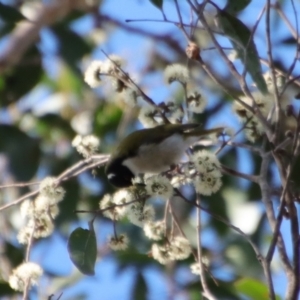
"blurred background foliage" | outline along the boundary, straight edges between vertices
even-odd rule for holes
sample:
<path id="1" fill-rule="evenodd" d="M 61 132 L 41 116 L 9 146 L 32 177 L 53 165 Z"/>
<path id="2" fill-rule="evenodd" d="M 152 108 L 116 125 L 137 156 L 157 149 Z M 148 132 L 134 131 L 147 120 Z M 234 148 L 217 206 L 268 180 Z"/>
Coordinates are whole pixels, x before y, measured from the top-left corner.
<path id="1" fill-rule="evenodd" d="M 23 182 L 39 181 L 46 176 L 56 176 L 82 159 L 71 146 L 72 139 L 78 134 L 95 134 L 101 138 L 100 153 L 109 153 L 118 140 L 141 125 L 137 120 L 137 110 L 127 106 L 120 95 L 107 86 L 93 90 L 83 82 L 83 71 L 93 58 L 104 59 L 101 48 L 110 54 L 115 53 L 126 59 L 129 73 L 136 77 L 142 89 L 158 103 L 165 100 L 182 98 L 182 92 L 179 86 L 166 87 L 163 81 L 162 72 L 169 63 L 188 63 L 185 52 L 186 42 L 176 26 L 166 23 L 131 22 L 126 24 L 125 19 L 137 19 L 146 18 L 161 19 L 160 11 L 153 4 L 160 6 L 160 1 L 125 0 L 113 1 L 80 0 L 42 1 L 2 0 L 0 4 L 0 177 L 1 185 Z M 67 195 L 60 204 L 60 213 L 56 221 L 55 237 L 35 241 L 32 259 L 41 263 L 45 271 L 45 277 L 40 286 L 31 293 L 31 299 L 45 299 L 53 293 L 55 299 L 63 292 L 61 299 L 98 299 L 103 292 L 103 299 L 116 299 L 117 292 L 110 289 L 113 285 L 124 296 L 117 299 L 201 299 L 199 278 L 190 273 L 189 268 L 192 259 L 166 266 L 161 265 L 146 255 L 151 246 L 141 229 L 124 221 L 118 224 L 118 229 L 131 237 L 130 248 L 122 253 L 113 253 L 105 246 L 105 237 L 113 230 L 110 220 L 99 217 L 96 222 L 99 262 L 95 271 L 102 275 L 92 284 L 72 266 L 67 255 L 66 242 L 71 230 L 80 225 L 86 228 L 91 215 L 73 213 L 77 209 L 97 209 L 99 201 L 103 195 L 114 191 L 105 178 L 103 170 L 99 169 L 95 176 L 87 172 L 63 184 Z M 202 236 L 205 254 L 209 262 L 208 284 L 218 299 L 268 299 L 262 269 L 251 247 L 246 241 L 221 222 L 203 212 Z M 226 175 L 223 179 L 223 189 L 212 197 L 203 197 L 203 205 L 214 214 L 229 220 L 250 235 L 260 249 L 265 250 L 271 235 L 260 200 L 261 196 L 257 185 Z M 4 299 L 17 299 L 18 297 L 5 282 L 12 269 L 24 259 L 24 248 L 16 242 L 16 233 L 22 226 L 17 205 L 0 212 L 0 296 Z M 201 68 L 191 61 L 188 65 L 194 78 L 194 85 L 201 88 L 209 103 L 207 110 L 197 120 L 205 126 L 228 125 L 236 129 L 240 126 L 231 110 L 232 99 L 218 86 L 209 79 Z M 250 151 L 227 147 L 221 152 L 220 159 L 228 167 L 248 173 L 257 173 L 260 167 L 260 159 Z M 288 31 L 282 27 L 282 22 L 275 13 L 272 20 L 272 29 L 278 28 L 280 32 L 272 41 L 278 67 L 285 71 L 289 66 L 287 56 L 296 48 L 296 42 Z M 215 51 L 202 51 L 202 59 L 233 95 L 241 94 L 240 89 L 230 73 Z M 184 230 L 196 250 L 195 208 L 176 198 L 173 205 Z M 6 204 L 37 187 L 33 186 L 0 189 L 0 206 Z M 253 0 L 237 15 L 248 26 L 252 27 L 262 5 Z M 285 282 L 276 257 L 273 270 L 275 282 L 283 282 L 275 287 L 276 293 L 283 295 Z M 211 42 L 204 31 L 195 32 L 195 39 L 202 48 L 211 46 Z M 171 14 L 173 20 L 177 20 L 172 1 L 164 1 L 165 12 Z M 270 176 L 275 188 L 279 183 L 277 174 L 271 164 Z M 258 28 L 258 50 L 264 45 L 262 28 Z M 185 196 L 192 201 L 195 196 L 192 190 L 184 189 Z M 281 1 L 282 8 L 290 11 L 289 1 Z M 297 93 L 294 85 L 288 90 L 290 98 Z M 104 260 L 113 261 L 114 271 L 109 271 L 110 265 L 105 265 Z M 163 205 L 156 204 L 157 214 L 162 215 Z M 102 277 L 112 272 L 111 283 Z M 130 277 L 128 281 L 120 279 L 123 273 Z M 227 44 L 224 37 L 220 36 L 219 40 Z M 278 203 L 275 194 L 274 201 L 275 208 Z M 34 28 L 26 30 L 26 24 Z M 245 141 L 241 134 L 239 142 Z M 184 13 L 187 7 L 182 4 Z"/>

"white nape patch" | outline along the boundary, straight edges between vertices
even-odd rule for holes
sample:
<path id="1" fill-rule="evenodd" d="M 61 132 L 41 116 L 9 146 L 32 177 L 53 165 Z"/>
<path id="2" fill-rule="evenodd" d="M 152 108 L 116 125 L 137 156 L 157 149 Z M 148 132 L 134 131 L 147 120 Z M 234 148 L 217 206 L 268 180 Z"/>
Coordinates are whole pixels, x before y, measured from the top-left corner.
<path id="1" fill-rule="evenodd" d="M 142 173 L 150 173 L 155 174 L 163 172 L 168 170 L 172 164 L 178 163 L 184 154 L 185 150 L 192 144 L 200 138 L 198 136 L 195 140 L 195 137 L 186 139 L 185 140 L 181 134 L 174 134 L 158 144 L 149 144 L 141 146 L 138 153 L 136 157 L 129 158 L 123 161 L 123 165 L 128 167 L 135 175 Z"/>
<path id="2" fill-rule="evenodd" d="M 110 179 L 114 178 L 116 175 L 117 174 L 111 173 L 107 175 L 107 178 Z"/>

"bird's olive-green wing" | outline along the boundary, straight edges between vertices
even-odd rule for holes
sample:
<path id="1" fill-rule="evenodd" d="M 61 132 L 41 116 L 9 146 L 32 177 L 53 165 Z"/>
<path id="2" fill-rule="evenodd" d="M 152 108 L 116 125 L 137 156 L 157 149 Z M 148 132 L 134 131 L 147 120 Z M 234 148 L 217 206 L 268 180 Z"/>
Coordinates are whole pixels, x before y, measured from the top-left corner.
<path id="1" fill-rule="evenodd" d="M 131 157 L 135 155 L 141 145 L 152 144 L 158 144 L 170 136 L 175 133 L 182 133 L 188 130 L 193 129 L 200 126 L 198 124 L 165 124 L 167 125 L 162 125 L 152 128 L 139 130 L 134 132 L 130 134 L 123 140 L 120 143 L 111 156 L 116 157 Z"/>

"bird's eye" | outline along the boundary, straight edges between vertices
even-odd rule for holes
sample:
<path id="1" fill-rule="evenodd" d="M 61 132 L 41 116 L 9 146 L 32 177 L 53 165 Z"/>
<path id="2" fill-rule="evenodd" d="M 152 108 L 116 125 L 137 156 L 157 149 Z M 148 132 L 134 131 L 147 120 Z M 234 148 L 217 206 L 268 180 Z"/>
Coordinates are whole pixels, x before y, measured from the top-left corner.
<path id="1" fill-rule="evenodd" d="M 113 173 L 111 173 L 107 175 L 107 177 L 109 180 L 115 177 L 117 175 Z"/>

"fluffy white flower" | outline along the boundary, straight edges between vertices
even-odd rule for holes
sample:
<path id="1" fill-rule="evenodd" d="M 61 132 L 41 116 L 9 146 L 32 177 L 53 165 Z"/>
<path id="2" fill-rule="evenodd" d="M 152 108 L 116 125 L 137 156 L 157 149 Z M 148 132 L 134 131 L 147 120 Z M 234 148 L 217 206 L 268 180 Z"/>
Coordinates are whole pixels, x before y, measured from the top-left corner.
<path id="1" fill-rule="evenodd" d="M 191 273 L 195 274 L 196 275 L 200 275 L 200 267 L 198 262 L 197 262 L 195 263 L 194 263 L 190 265 Z"/>
<path id="2" fill-rule="evenodd" d="M 37 280 L 38 280 L 40 276 L 42 276 L 43 272 L 42 268 L 37 264 L 32 262 L 27 262 L 20 265 L 12 271 L 12 273 L 10 276 L 8 281 L 11 288 L 18 291 L 23 291 L 28 281 L 30 287 L 34 285 L 37 285 Z"/>
<path id="3" fill-rule="evenodd" d="M 263 76 L 265 80 L 267 85 L 270 92 L 272 92 L 274 88 L 274 85 L 271 72 L 270 70 L 266 72 Z M 281 92 L 285 83 L 285 78 L 281 75 L 276 73 L 275 76 L 276 83 L 279 94 Z"/>
<path id="4" fill-rule="evenodd" d="M 145 106 L 141 108 L 138 118 L 144 127 L 149 128 L 157 126 L 159 123 L 156 118 L 158 114 L 158 110 L 154 107 L 150 106 Z"/>
<path id="5" fill-rule="evenodd" d="M 178 81 L 182 83 L 182 84 L 186 84 L 189 80 L 189 73 L 188 69 L 184 66 L 179 64 L 175 64 L 167 66 L 164 72 L 165 81 L 170 84 L 171 83 L 174 81 Z"/>
<path id="6" fill-rule="evenodd" d="M 132 195 L 128 190 L 124 189 L 120 190 L 118 190 L 113 196 L 113 202 L 118 205 L 124 204 L 130 202 L 132 199 L 133 201 Z"/>
<path id="7" fill-rule="evenodd" d="M 58 215 L 59 211 L 58 205 L 49 201 L 49 198 L 42 195 L 40 195 L 35 199 L 34 204 L 35 211 L 34 209 L 35 217 L 37 218 L 42 214 L 47 214 L 49 213 L 53 219 Z"/>
<path id="8" fill-rule="evenodd" d="M 40 184 L 39 189 L 40 195 L 45 197 L 49 199 L 50 204 L 54 204 L 61 201 L 63 198 L 65 194 L 65 190 L 62 187 L 58 186 L 57 187 L 56 178 L 54 177 L 46 177 Z"/>
<path id="9" fill-rule="evenodd" d="M 103 69 L 104 65 L 102 61 L 98 60 L 95 60 L 89 65 L 85 72 L 84 76 L 84 80 L 90 87 L 95 88 L 101 85 L 101 81 L 100 77 L 101 71 L 103 74 Z"/>
<path id="10" fill-rule="evenodd" d="M 127 203 L 133 200 L 133 196 L 132 194 L 128 192 L 129 191 L 124 189 L 116 192 L 113 196 L 113 203 L 115 203 L 117 205 L 122 205 Z M 115 208 L 119 216 L 119 217 L 123 217 L 126 213 L 127 209 L 127 207 L 125 204 L 124 206 L 120 206 Z"/>
<path id="11" fill-rule="evenodd" d="M 172 197 L 173 193 L 173 188 L 170 182 L 167 178 L 160 175 L 155 175 L 157 176 L 152 176 L 147 178 L 146 181 L 146 190 L 149 196 L 157 196 L 166 200 Z"/>
<path id="12" fill-rule="evenodd" d="M 227 55 L 229 60 L 234 61 L 238 59 L 239 57 L 238 52 L 235 50 L 231 50 L 233 51 L 230 51 L 228 55 Z"/>
<path id="13" fill-rule="evenodd" d="M 191 157 L 191 161 L 194 163 L 195 167 L 196 170 L 201 173 L 209 173 L 216 177 L 221 177 L 220 167 L 220 163 L 215 154 L 206 150 L 201 150 L 203 151 L 198 151 L 194 153 Z"/>
<path id="14" fill-rule="evenodd" d="M 196 177 L 194 181 L 195 188 L 198 193 L 204 195 L 209 196 L 214 193 L 215 193 L 219 190 L 222 185 L 222 181 L 221 181 L 220 177 L 214 177 L 213 174 L 209 173 L 205 173 L 198 176 Z"/>
<path id="15" fill-rule="evenodd" d="M 133 194 L 131 193 L 127 190 L 123 189 L 118 191 L 114 194 L 111 196 L 110 194 L 106 194 L 100 201 L 99 206 L 101 210 L 104 210 L 103 213 L 105 216 L 113 220 L 118 220 L 125 216 L 127 212 L 128 208 L 125 204 L 133 200 Z M 114 208 L 109 209 L 107 208 L 112 207 Z M 116 205 L 120 205 L 121 206 L 116 206 Z"/>
<path id="16" fill-rule="evenodd" d="M 108 58 L 104 61 L 103 66 L 103 72 L 109 74 L 114 75 L 120 73 L 119 67 L 120 69 L 125 63 L 124 58 L 123 60 L 120 56 L 113 54 L 112 54 L 108 56 Z"/>
<path id="17" fill-rule="evenodd" d="M 245 123 L 246 122 L 250 122 L 247 124 L 248 134 L 246 131 L 246 135 L 249 140 L 253 142 L 265 132 L 264 128 L 258 118 L 254 115 L 239 102 L 235 101 L 233 104 L 233 110 L 238 116 L 241 122 Z M 274 100 L 271 94 L 263 95 L 258 92 L 252 94 L 256 104 L 264 118 L 268 118 L 271 117 L 270 113 L 274 105 Z M 240 100 L 245 103 L 251 107 L 255 107 L 251 98 L 245 97 L 241 97 Z M 274 120 L 274 114 L 272 120 L 270 121 Z"/>
<path id="18" fill-rule="evenodd" d="M 29 218 L 33 216 L 35 212 L 35 208 L 34 201 L 29 199 L 24 201 L 23 201 L 20 207 L 21 216 L 24 218 L 29 217 Z"/>
<path id="19" fill-rule="evenodd" d="M 122 91 L 124 92 L 122 93 L 124 101 L 127 104 L 131 107 L 135 107 L 137 103 L 138 93 L 138 91 L 134 89 L 130 88 L 128 88 Z"/>
<path id="20" fill-rule="evenodd" d="M 113 197 L 109 194 L 107 194 L 100 200 L 99 205 L 100 209 L 103 210 L 103 215 L 113 220 L 120 220 L 124 215 L 127 209 L 122 206 L 123 207 L 114 207 L 116 204 L 114 201 Z M 110 208 L 108 207 L 113 207 L 113 208 L 108 209 Z"/>
<path id="21" fill-rule="evenodd" d="M 34 227 L 30 225 L 28 226 L 22 227 L 17 235 L 17 239 L 20 244 L 24 244 L 25 245 L 29 243 L 30 238 L 33 233 Z"/>
<path id="22" fill-rule="evenodd" d="M 130 222 L 138 226 L 143 227 L 144 224 L 148 222 L 152 222 L 154 218 L 155 214 L 154 208 L 152 206 L 148 205 L 144 205 L 143 203 L 137 202 L 138 203 L 134 203 L 128 208 L 127 215 Z"/>
<path id="23" fill-rule="evenodd" d="M 187 98 L 188 106 L 188 110 L 194 113 L 202 113 L 206 107 L 207 103 L 206 101 L 198 91 L 194 91 L 193 93 L 189 94 Z"/>
<path id="24" fill-rule="evenodd" d="M 162 264 L 166 264 L 170 262 L 171 261 L 169 253 L 169 247 L 165 245 L 159 245 L 155 243 L 154 242 L 151 249 L 152 257 L 160 263 Z"/>
<path id="25" fill-rule="evenodd" d="M 273 97 L 270 95 L 262 95 L 259 93 L 253 93 L 252 95 L 256 104 L 259 108 L 263 116 L 266 117 L 269 113 L 274 103 Z M 246 109 L 240 102 L 234 101 L 233 108 L 233 109 L 238 115 L 241 119 L 246 119 L 254 116 L 253 115 L 253 114 Z M 244 97 L 240 97 L 240 100 L 251 107 L 255 107 L 254 106 L 252 99 L 245 96 Z"/>
<path id="26" fill-rule="evenodd" d="M 100 143 L 100 139 L 93 135 L 81 136 L 77 135 L 73 140 L 72 142 L 72 146 L 75 147 L 78 152 L 78 153 L 82 154 L 83 157 L 87 158 L 94 154 L 98 152 L 98 150 Z"/>
<path id="27" fill-rule="evenodd" d="M 235 133 L 235 132 L 234 128 L 229 127 L 225 127 L 224 132 L 224 134 L 230 137 L 233 137 Z"/>
<path id="28" fill-rule="evenodd" d="M 196 275 L 200 275 L 200 266 L 198 262 L 196 262 L 190 265 L 191 273 L 195 274 Z M 206 266 L 206 268 L 209 264 L 209 258 L 208 260 L 207 256 L 204 256 L 200 259 L 202 260 L 202 264 Z"/>
<path id="29" fill-rule="evenodd" d="M 171 184 L 174 188 L 178 188 L 185 185 L 192 185 L 193 183 L 192 178 L 195 176 L 196 172 L 195 167 L 194 169 L 194 165 L 191 161 L 187 163 L 184 163 L 181 167 L 180 173 L 179 171 L 176 175 L 177 176 L 173 176 L 171 180 Z"/>
<path id="30" fill-rule="evenodd" d="M 169 251 L 170 259 L 175 260 L 182 260 L 188 258 L 191 253 L 191 249 L 189 241 L 184 237 L 182 236 L 175 236 L 172 240 L 170 244 L 170 247 Z"/>
<path id="31" fill-rule="evenodd" d="M 116 237 L 114 236 L 109 237 L 108 242 L 109 247 L 113 250 L 116 251 L 121 250 L 125 250 L 128 248 L 129 240 L 126 234 L 121 234 Z"/>
<path id="32" fill-rule="evenodd" d="M 165 114 L 168 120 L 172 123 L 182 123 L 183 118 L 184 116 L 184 112 L 181 106 L 176 104 L 172 101 L 168 101 L 166 104 L 166 114 Z"/>
<path id="33" fill-rule="evenodd" d="M 30 219 L 28 221 L 25 227 L 22 227 L 17 236 L 19 243 L 24 244 L 28 244 L 29 240 L 32 235 L 35 239 L 42 238 L 49 236 L 53 233 L 54 229 L 54 225 L 51 219 L 46 213 L 39 215 L 38 218 Z"/>
<path id="34" fill-rule="evenodd" d="M 143 229 L 145 234 L 148 238 L 152 240 L 157 240 L 155 241 L 162 239 L 162 238 L 165 234 L 166 229 L 165 224 L 166 223 L 162 221 L 159 221 L 155 222 L 149 222 L 144 225 Z"/>
<path id="35" fill-rule="evenodd" d="M 48 215 L 45 214 L 40 216 L 40 218 L 36 219 L 35 218 L 35 223 L 34 238 L 41 238 L 46 237 L 51 235 L 54 230 L 54 225 L 51 219 Z M 30 223 L 29 221 L 29 225 L 30 227 Z"/>
<path id="36" fill-rule="evenodd" d="M 258 140 L 264 132 L 265 131 L 263 126 L 262 125 L 256 118 L 253 118 L 246 126 L 244 132 L 248 140 L 253 143 L 256 142 L 257 138 Z"/>

